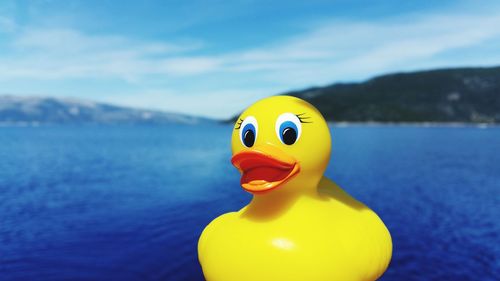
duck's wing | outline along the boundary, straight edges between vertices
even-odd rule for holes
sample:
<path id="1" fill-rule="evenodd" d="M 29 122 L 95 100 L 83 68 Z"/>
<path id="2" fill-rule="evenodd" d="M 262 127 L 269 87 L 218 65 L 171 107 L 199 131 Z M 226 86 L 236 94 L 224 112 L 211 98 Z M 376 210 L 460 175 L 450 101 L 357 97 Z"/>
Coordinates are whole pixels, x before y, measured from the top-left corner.
<path id="1" fill-rule="evenodd" d="M 318 193 L 323 197 L 327 199 L 332 199 L 344 204 L 350 207 L 357 209 L 366 209 L 367 207 L 362 203 L 358 201 L 351 196 L 340 187 L 333 181 L 324 176 L 323 176 L 318 186 Z"/>
<path id="2" fill-rule="evenodd" d="M 365 229 L 364 233 L 369 236 L 370 244 L 372 253 L 366 256 L 372 257 L 370 262 L 365 269 L 366 273 L 366 280 L 375 280 L 382 275 L 388 266 L 392 255 L 392 242 L 390 234 L 388 230 L 378 215 L 369 208 L 349 195 L 348 193 L 343 190 L 333 181 L 325 177 L 323 177 L 318 186 L 318 190 L 319 194 L 328 200 L 335 200 L 343 204 L 347 207 L 352 208 L 354 214 L 357 214 L 361 218 L 362 228 Z"/>

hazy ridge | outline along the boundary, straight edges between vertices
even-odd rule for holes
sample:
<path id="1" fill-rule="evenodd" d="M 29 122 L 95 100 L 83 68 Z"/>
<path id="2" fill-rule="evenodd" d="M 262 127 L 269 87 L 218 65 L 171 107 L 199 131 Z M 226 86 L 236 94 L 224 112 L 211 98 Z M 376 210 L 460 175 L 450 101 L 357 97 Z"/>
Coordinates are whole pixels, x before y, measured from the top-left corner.
<path id="1" fill-rule="evenodd" d="M 201 118 L 187 115 L 150 110 L 124 107 L 89 101 L 63 98 L 41 97 L 25 97 L 7 96 L 0 96 L 0 124 L 28 125 L 49 124 L 168 124 L 172 123 L 195 124 L 202 122 L 206 122 L 210 119 Z"/>

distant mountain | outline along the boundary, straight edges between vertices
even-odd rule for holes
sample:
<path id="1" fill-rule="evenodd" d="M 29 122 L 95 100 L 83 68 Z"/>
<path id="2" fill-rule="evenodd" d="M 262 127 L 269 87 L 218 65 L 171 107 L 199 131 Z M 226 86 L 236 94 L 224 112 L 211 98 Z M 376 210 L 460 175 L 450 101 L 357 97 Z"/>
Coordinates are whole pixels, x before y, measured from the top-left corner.
<path id="1" fill-rule="evenodd" d="M 166 124 L 173 123 L 194 124 L 202 122 L 207 122 L 209 119 L 200 118 L 191 116 L 150 110 L 136 109 L 88 101 L 70 99 L 35 97 L 0 96 L 0 124 L 98 124 Z"/>
<path id="2" fill-rule="evenodd" d="M 327 120 L 358 122 L 448 122 L 500 123 L 500 66 L 492 68 L 468 68 L 446 69 L 408 73 L 400 73 L 380 76 L 361 83 L 339 83 L 324 87 L 319 87 L 285 93 L 305 99 L 317 107 L 324 115 Z"/>

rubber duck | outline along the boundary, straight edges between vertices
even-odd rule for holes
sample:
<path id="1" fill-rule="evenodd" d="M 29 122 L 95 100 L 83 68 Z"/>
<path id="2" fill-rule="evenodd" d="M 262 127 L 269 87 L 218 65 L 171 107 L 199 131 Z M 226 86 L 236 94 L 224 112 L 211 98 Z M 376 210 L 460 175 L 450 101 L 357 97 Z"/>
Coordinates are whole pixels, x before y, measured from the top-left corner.
<path id="1" fill-rule="evenodd" d="M 377 280 L 388 267 L 392 253 L 392 243 L 390 233 L 380 218 L 369 208 L 349 195 L 331 180 L 323 176 L 330 159 L 331 147 L 331 135 L 326 121 L 316 108 L 304 100 L 289 96 L 273 96 L 256 102 L 243 112 L 236 123 L 232 135 L 232 163 L 241 173 L 240 183 L 243 189 L 253 194 L 251 202 L 239 211 L 223 214 L 211 222 L 202 232 L 198 245 L 198 256 L 206 281 L 324 281 L 339 280 L 344 281 Z"/>

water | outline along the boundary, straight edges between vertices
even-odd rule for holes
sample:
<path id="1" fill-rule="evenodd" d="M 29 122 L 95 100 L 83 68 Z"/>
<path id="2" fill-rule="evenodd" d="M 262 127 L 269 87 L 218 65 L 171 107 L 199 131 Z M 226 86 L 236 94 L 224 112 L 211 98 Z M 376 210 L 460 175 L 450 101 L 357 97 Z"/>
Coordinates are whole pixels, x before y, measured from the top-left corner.
<path id="1" fill-rule="evenodd" d="M 251 198 L 238 186 L 239 174 L 230 164 L 229 142 L 231 127 L 225 125 L 173 126 L 159 127 L 0 127 L 0 280 L 203 280 L 196 253 L 197 240 L 204 226 L 220 214 L 241 208 Z M 333 127 L 333 155 L 327 174 L 354 196 L 375 210 L 385 222 L 392 235 L 394 245 L 393 260 L 382 280 L 500 280 L 500 128 L 433 128 L 386 126 L 381 127 Z"/>

